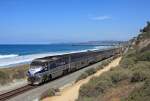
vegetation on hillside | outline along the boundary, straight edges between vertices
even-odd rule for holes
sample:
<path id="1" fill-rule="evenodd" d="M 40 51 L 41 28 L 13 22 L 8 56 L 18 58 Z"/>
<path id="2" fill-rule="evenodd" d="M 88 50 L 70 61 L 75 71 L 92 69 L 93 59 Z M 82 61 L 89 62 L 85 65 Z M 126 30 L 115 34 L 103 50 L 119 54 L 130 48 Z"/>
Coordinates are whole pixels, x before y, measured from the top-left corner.
<path id="1" fill-rule="evenodd" d="M 150 23 L 148 22 L 146 27 L 143 28 L 145 29 L 142 29 L 140 34 L 134 41 L 135 44 L 132 44 L 127 53 L 125 53 L 122 57 L 122 59 L 118 67 L 110 71 L 105 73 L 98 77 L 94 78 L 91 79 L 90 82 L 84 85 L 80 88 L 79 97 L 77 101 L 105 101 L 105 94 L 110 94 L 108 93 L 111 88 L 115 88 L 117 89 L 119 85 L 120 87 L 120 82 L 126 81 L 128 85 L 132 85 L 135 86 L 133 90 L 129 93 L 129 91 L 125 97 L 120 98 L 120 100 L 127 101 L 149 101 L 150 97 L 150 53 Z M 137 87 L 136 86 L 136 85 L 141 85 Z M 124 93 L 124 91 L 121 92 Z M 117 92 L 112 92 L 115 93 Z"/>

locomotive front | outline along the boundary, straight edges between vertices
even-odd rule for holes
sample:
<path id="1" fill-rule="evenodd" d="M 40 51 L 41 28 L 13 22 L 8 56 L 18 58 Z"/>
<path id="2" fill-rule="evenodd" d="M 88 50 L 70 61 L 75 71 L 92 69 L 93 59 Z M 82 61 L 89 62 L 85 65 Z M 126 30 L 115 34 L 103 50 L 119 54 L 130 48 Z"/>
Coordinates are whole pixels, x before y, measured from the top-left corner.
<path id="1" fill-rule="evenodd" d="M 43 82 L 43 74 L 46 73 L 44 72 L 48 70 L 47 63 L 43 61 L 34 61 L 36 60 L 32 61 L 32 64 L 31 62 L 30 67 L 27 73 L 28 81 L 29 84 L 34 85 L 38 85 Z"/>

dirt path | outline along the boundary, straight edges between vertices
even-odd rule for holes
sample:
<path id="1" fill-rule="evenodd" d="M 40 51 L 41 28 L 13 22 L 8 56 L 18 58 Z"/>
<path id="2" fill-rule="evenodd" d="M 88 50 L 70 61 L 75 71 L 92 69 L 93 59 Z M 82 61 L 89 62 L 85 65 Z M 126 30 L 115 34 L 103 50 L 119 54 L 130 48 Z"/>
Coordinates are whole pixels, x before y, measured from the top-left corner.
<path id="1" fill-rule="evenodd" d="M 60 96 L 55 96 L 49 97 L 44 99 L 43 101 L 74 101 L 78 98 L 80 86 L 81 86 L 89 81 L 92 77 L 101 75 L 103 73 L 110 70 L 112 68 L 116 67 L 119 63 L 121 59 L 121 57 L 120 57 L 116 59 L 111 62 L 108 66 L 104 67 L 104 69 L 100 70 L 93 75 L 92 75 L 85 79 L 81 80 L 80 81 L 76 83 L 71 86 L 65 88 L 60 92 Z"/>

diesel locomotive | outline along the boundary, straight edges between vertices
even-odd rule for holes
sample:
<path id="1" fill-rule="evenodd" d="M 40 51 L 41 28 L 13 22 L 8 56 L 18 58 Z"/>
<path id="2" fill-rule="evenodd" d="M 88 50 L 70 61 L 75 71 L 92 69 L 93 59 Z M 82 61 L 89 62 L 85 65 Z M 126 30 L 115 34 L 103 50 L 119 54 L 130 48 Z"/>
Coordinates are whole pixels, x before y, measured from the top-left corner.
<path id="1" fill-rule="evenodd" d="M 31 62 L 30 67 L 27 73 L 28 81 L 29 84 L 34 85 L 38 85 L 45 82 L 63 75 L 77 70 L 87 66 L 90 64 L 92 64 L 100 61 L 104 59 L 108 58 L 117 54 L 120 53 L 120 48 L 110 48 L 112 49 L 99 50 L 89 51 L 77 53 L 64 54 L 64 55 L 49 56 L 41 58 L 36 59 Z"/>

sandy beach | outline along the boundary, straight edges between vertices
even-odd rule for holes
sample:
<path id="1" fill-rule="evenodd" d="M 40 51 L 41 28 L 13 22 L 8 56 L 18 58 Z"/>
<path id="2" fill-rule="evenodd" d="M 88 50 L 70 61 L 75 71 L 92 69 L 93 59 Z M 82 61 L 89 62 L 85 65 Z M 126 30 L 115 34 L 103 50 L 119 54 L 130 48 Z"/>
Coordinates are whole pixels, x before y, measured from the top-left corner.
<path id="1" fill-rule="evenodd" d="M 81 80 L 80 81 L 76 83 L 71 85 L 72 86 L 67 86 L 63 88 L 59 88 L 61 89 L 60 95 L 56 96 L 48 97 L 42 100 L 45 101 L 74 101 L 78 98 L 79 92 L 80 87 L 84 84 L 88 82 L 89 82 L 89 81 L 92 77 L 96 77 L 101 75 L 103 73 L 110 70 L 112 68 L 116 67 L 119 63 L 121 59 L 121 57 L 120 57 L 116 59 L 111 62 L 108 66 L 104 67 L 104 69 L 98 71 L 94 74 L 85 79 Z"/>

